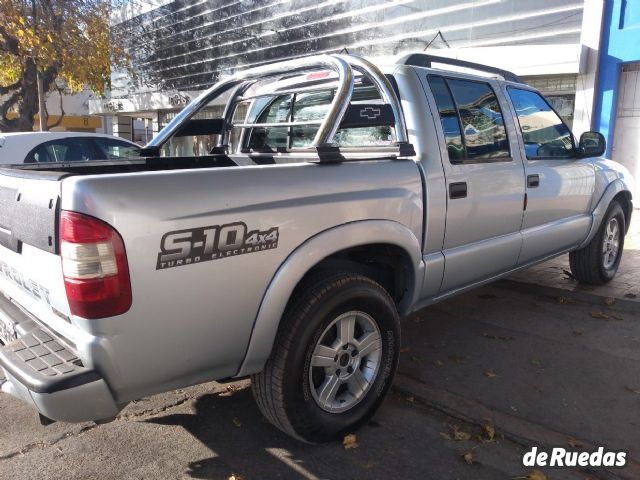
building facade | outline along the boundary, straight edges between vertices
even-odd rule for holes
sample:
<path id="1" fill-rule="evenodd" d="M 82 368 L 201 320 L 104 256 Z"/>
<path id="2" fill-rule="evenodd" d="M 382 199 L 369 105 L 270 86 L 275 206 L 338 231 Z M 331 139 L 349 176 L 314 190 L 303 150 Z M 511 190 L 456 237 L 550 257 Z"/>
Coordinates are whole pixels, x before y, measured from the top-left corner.
<path id="1" fill-rule="evenodd" d="M 96 98 L 89 90 L 73 93 L 63 89 L 59 92 L 56 90 L 49 91 L 46 96 L 46 104 L 48 115 L 48 123 L 50 131 L 84 132 L 93 133 L 98 132 L 102 133 L 110 131 L 107 124 L 112 120 L 109 116 L 93 115 L 89 114 L 89 100 Z M 37 113 L 34 118 L 33 127 L 33 131 L 39 131 L 39 116 Z M 16 114 L 10 111 L 7 116 L 10 118 L 15 118 Z"/>
<path id="2" fill-rule="evenodd" d="M 136 74 L 134 79 L 121 71 L 113 74 L 113 89 L 107 99 L 90 101 L 91 112 L 112 118 L 113 133 L 139 141 L 157 132 L 192 98 L 215 83 L 221 77 L 238 69 L 312 54 L 344 51 L 370 57 L 387 57 L 422 51 L 484 63 L 514 71 L 548 95 L 556 108 L 578 132 L 588 130 L 593 106 L 593 92 L 603 9 L 603 1 L 539 0 L 535 2 L 520 0 L 315 0 L 256 0 L 246 1 L 210 0 L 136 0 L 125 5 L 113 23 L 114 34 L 126 35 Z"/>

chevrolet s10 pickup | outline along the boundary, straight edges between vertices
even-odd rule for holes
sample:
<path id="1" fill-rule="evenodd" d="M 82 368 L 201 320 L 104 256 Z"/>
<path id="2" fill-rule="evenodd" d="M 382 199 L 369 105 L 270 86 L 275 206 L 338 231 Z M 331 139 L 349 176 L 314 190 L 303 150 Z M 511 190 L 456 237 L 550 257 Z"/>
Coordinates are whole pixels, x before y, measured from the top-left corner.
<path id="1" fill-rule="evenodd" d="M 128 403 L 141 397 L 207 381 L 251 377 L 255 399 L 264 416 L 285 433 L 306 442 L 323 442 L 358 427 L 374 413 L 392 383 L 400 347 L 400 318 L 416 310 L 569 251 L 572 272 L 579 282 L 605 284 L 616 275 L 632 210 L 630 173 L 617 163 L 602 158 L 605 138 L 597 132 L 585 132 L 578 140 L 544 97 L 510 72 L 478 64 L 411 53 L 391 65 L 377 65 L 357 56 L 335 54 L 306 57 L 241 71 L 221 80 L 182 110 L 143 150 L 140 159 L 18 164 L 0 168 L 0 364 L 1 390 L 21 399 L 38 411 L 43 422 L 103 421 L 114 418 Z"/>

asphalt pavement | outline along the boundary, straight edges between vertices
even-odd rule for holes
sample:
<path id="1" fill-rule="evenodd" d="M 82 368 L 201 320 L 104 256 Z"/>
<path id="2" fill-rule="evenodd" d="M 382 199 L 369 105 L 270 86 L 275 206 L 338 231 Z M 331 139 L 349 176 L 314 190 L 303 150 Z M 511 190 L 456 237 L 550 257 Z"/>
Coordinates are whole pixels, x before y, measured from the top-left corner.
<path id="1" fill-rule="evenodd" d="M 371 423 L 356 432 L 356 447 L 347 449 L 339 442 L 316 446 L 302 444 L 282 434 L 263 419 L 257 409 L 246 382 L 230 385 L 208 384 L 151 398 L 128 407 L 116 422 L 97 426 L 93 424 L 40 426 L 35 416 L 18 402 L 5 396 L 0 397 L 0 415 L 5 425 L 0 436 L 0 479 L 157 479 L 190 478 L 207 479 L 363 479 L 367 478 L 438 479 L 505 479 L 528 474 L 519 463 L 523 450 L 521 445 L 498 436 L 492 441 L 477 439 L 486 435 L 476 426 L 432 409 L 413 397 L 393 391 Z M 564 471 L 561 478 L 584 478 Z M 464 454 L 470 454 L 471 466 L 464 459 Z"/>
<path id="2" fill-rule="evenodd" d="M 292 440 L 264 421 L 253 401 L 248 380 L 229 384 L 209 383 L 143 399 L 128 406 L 113 423 L 98 425 L 93 423 L 40 425 L 34 412 L 17 400 L 0 392 L 0 479 L 171 479 L 176 478 L 237 479 L 521 479 L 640 479 L 640 304 L 623 283 L 615 290 L 578 288 L 566 278 L 558 282 L 556 276 L 565 274 L 560 263 L 532 270 L 533 283 L 527 283 L 527 274 L 499 282 L 427 308 L 404 320 L 400 367 L 393 390 L 371 422 L 358 431 L 347 449 L 340 441 L 314 447 Z M 629 453 L 625 469 L 533 469 L 522 466 L 522 455 L 533 446 L 544 448 L 559 446 L 579 451 L 591 451 L 600 446 Z M 628 242 L 633 254 L 622 258 L 630 278 L 640 270 L 638 243 Z"/>

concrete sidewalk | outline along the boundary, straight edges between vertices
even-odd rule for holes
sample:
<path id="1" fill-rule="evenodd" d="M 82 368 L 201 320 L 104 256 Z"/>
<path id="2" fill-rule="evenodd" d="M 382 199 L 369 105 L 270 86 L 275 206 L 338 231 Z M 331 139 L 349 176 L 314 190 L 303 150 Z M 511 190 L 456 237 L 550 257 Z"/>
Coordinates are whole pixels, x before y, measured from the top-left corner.
<path id="1" fill-rule="evenodd" d="M 640 479 L 640 245 L 640 212 L 637 212 L 627 238 L 619 275 L 610 284 L 598 287 L 580 286 L 563 271 L 569 271 L 567 256 L 532 268 L 499 282 L 427 308 L 406 319 L 403 325 L 403 346 L 396 388 L 444 413 L 481 426 L 490 424 L 502 435 L 526 448 L 537 446 L 545 448 L 561 446 L 569 449 L 591 451 L 600 446 L 627 451 L 629 463 L 624 469 L 583 471 L 585 478 Z M 557 478 L 559 470 L 545 470 L 549 478 Z"/>
<path id="2" fill-rule="evenodd" d="M 615 278 L 606 285 L 600 286 L 581 285 L 571 276 L 570 271 L 568 254 L 535 266 L 512 275 L 508 278 L 518 282 L 529 283 L 576 292 L 583 292 L 605 297 L 635 301 L 640 303 L 640 210 L 636 209 L 632 217 L 631 225 L 625 239 L 624 251 L 619 270 Z"/>

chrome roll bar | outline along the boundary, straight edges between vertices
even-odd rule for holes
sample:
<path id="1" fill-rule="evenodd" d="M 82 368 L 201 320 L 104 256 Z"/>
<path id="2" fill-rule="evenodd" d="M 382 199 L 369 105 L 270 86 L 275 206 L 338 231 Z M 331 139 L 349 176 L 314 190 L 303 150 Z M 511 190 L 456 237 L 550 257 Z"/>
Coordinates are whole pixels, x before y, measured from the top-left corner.
<path id="1" fill-rule="evenodd" d="M 383 102 L 390 105 L 392 110 L 395 122 L 395 129 L 396 139 L 398 143 L 408 142 L 408 135 L 404 117 L 400 102 L 395 90 L 387 78 L 379 69 L 379 68 L 364 58 L 352 55 L 334 55 L 344 60 L 355 69 L 359 71 L 374 84 L 381 95 Z"/>
<path id="2" fill-rule="evenodd" d="M 315 148 L 330 145 L 349 106 L 354 87 L 354 70 L 359 72 L 377 88 L 383 101 L 391 106 L 394 118 L 397 143 L 408 143 L 408 137 L 404 118 L 398 98 L 395 91 L 386 77 L 377 67 L 361 57 L 335 54 L 336 55 L 316 55 L 261 66 L 237 72 L 230 77 L 219 82 L 196 98 L 180 112 L 146 145 L 145 149 L 158 149 L 174 135 L 191 117 L 217 97 L 231 91 L 230 98 L 226 104 L 223 116 L 223 131 L 218 142 L 218 147 L 228 147 L 230 129 L 236 126 L 242 128 L 250 128 L 253 124 L 231 124 L 238 102 L 249 88 L 258 81 L 306 71 L 319 70 L 329 68 L 338 74 L 338 88 L 327 113 L 321 122 L 310 122 L 319 125 L 318 130 L 309 148 Z"/>

